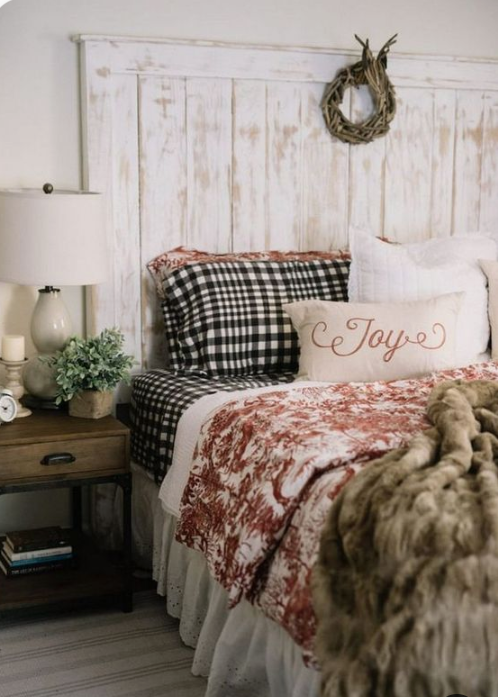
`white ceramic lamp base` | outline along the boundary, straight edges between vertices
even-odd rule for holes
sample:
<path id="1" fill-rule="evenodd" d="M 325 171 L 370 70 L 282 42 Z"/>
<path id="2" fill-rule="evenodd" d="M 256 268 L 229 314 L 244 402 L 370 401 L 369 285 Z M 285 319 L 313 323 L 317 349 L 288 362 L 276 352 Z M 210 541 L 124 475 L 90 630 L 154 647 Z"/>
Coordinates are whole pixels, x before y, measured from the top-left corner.
<path id="1" fill-rule="evenodd" d="M 72 332 L 70 316 L 60 295 L 60 290 L 49 286 L 39 290 L 39 297 L 33 313 L 31 324 L 31 335 L 39 354 L 30 360 L 24 372 L 24 385 L 29 394 L 42 400 L 53 400 L 57 393 L 57 385 L 54 378 L 54 371 L 47 363 L 40 359 L 51 355 L 64 347 Z"/>

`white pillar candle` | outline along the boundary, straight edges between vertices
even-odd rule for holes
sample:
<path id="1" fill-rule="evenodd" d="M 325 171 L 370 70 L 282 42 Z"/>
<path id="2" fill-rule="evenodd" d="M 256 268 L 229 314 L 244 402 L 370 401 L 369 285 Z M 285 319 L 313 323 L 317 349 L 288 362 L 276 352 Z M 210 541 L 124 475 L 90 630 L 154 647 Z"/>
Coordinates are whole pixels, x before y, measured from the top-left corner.
<path id="1" fill-rule="evenodd" d="M 2 337 L 1 348 L 1 356 L 2 360 L 11 362 L 22 361 L 25 359 L 25 340 L 23 335 L 6 335 Z"/>

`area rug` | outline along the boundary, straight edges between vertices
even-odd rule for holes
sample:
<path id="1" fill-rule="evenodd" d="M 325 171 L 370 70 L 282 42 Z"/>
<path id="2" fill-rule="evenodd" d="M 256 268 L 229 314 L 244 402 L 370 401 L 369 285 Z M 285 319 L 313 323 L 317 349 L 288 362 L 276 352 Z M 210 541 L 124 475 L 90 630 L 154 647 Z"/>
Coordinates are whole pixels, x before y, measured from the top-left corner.
<path id="1" fill-rule="evenodd" d="M 166 615 L 164 600 L 151 591 L 134 594 L 134 612 L 125 615 L 119 609 L 86 611 L 39 617 L 2 619 L 0 623 L 0 697 L 52 697 L 56 695 L 77 697 L 203 697 L 207 681 L 190 673 L 193 651 L 182 644 L 177 631 L 177 622 Z"/>

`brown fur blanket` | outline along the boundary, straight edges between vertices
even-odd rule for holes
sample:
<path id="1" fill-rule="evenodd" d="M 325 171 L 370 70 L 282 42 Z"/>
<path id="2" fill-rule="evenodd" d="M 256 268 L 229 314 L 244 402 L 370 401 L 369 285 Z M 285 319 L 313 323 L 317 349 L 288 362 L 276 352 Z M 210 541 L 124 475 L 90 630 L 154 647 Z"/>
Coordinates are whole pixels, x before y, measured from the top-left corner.
<path id="1" fill-rule="evenodd" d="M 498 697 L 498 428 L 498 383 L 452 381 L 439 384 L 429 397 L 428 416 L 433 426 L 415 437 L 405 449 L 399 449 L 371 463 L 347 485 L 333 505 L 322 536 L 319 557 L 313 573 L 313 602 L 318 621 L 316 652 L 322 669 L 322 697 L 444 697 L 456 693 L 474 697 Z"/>

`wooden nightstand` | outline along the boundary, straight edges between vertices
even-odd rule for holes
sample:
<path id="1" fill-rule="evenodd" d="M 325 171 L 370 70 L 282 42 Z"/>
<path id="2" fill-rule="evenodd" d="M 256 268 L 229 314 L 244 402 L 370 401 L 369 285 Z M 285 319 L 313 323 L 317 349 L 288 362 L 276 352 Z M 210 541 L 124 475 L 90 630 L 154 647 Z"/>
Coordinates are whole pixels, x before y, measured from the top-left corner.
<path id="1" fill-rule="evenodd" d="M 28 417 L 0 426 L 0 495 L 57 488 L 72 488 L 74 546 L 77 556 L 77 568 L 57 570 L 27 576 L 8 578 L 0 571 L 0 615 L 10 611 L 43 606 L 52 606 L 58 609 L 94 599 L 120 601 L 124 612 L 132 611 L 131 522 L 131 475 L 129 467 L 129 429 L 111 416 L 96 420 L 75 418 L 64 413 L 39 411 Z M 109 482 L 119 484 L 123 493 L 123 562 L 120 568 L 110 562 L 108 555 L 97 550 L 90 539 L 81 532 L 81 487 Z"/>

